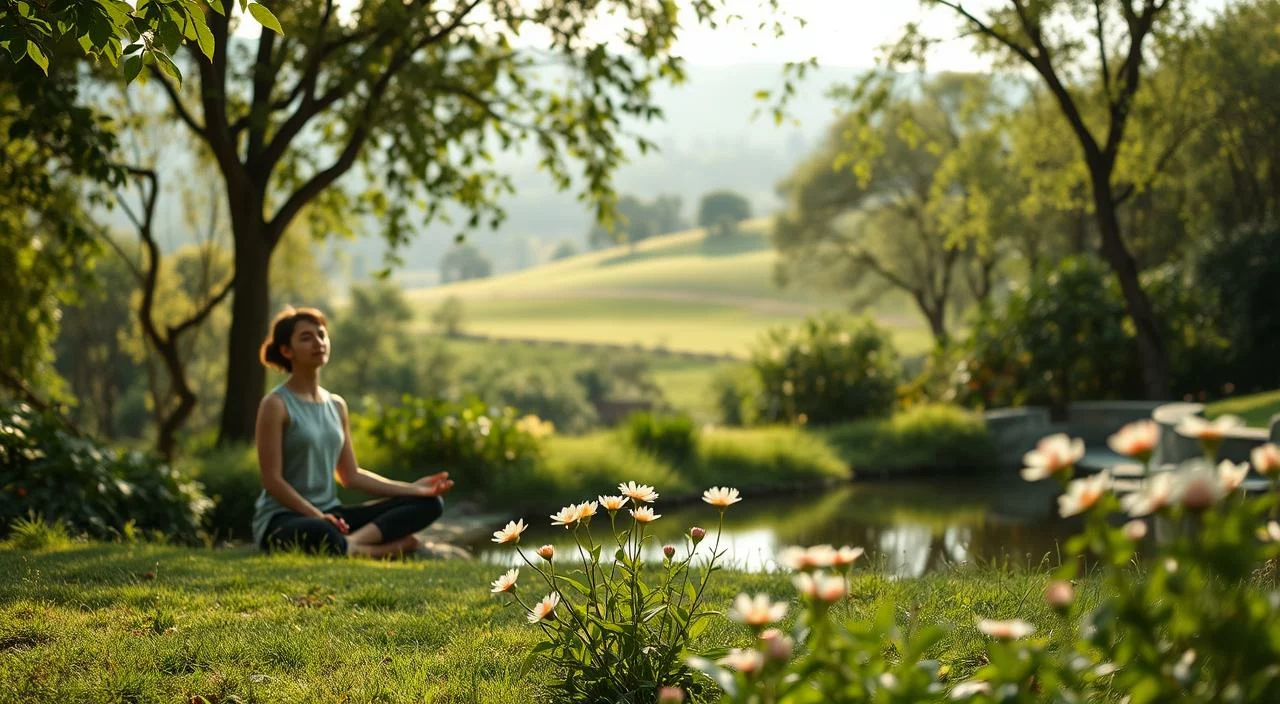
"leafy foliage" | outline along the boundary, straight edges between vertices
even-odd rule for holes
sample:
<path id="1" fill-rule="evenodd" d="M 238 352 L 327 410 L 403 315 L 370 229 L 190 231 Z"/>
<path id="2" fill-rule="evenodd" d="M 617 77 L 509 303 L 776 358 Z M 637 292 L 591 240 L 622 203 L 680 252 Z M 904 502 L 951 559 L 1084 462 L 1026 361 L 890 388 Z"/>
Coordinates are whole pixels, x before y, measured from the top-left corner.
<path id="1" fill-rule="evenodd" d="M 588 241 L 593 248 L 601 248 L 620 243 L 626 243 L 632 245 L 654 236 L 673 232 L 686 228 L 688 223 L 681 217 L 682 201 L 678 196 L 660 195 L 651 202 L 646 202 L 635 196 L 623 195 L 617 203 L 617 221 L 609 224 L 595 224 L 588 235 Z"/>
<path id="2" fill-rule="evenodd" d="M 900 473 L 923 472 L 946 474 L 981 472 L 996 469 L 994 449 L 981 416 L 958 407 L 944 404 L 919 405 L 897 413 L 888 419 L 868 420 L 834 426 L 823 435 L 857 476 L 891 475 Z"/>
<path id="3" fill-rule="evenodd" d="M 48 521 L 62 521 L 72 531 L 102 538 L 122 535 L 132 528 L 179 542 L 194 543 L 200 539 L 201 519 L 210 506 L 199 485 L 188 480 L 153 457 L 136 451 L 119 452 L 73 434 L 56 416 L 20 405 L 0 407 L 0 529 L 4 529 L 32 509 Z"/>
<path id="4" fill-rule="evenodd" d="M 689 461 L 697 451 L 699 438 L 699 429 L 691 417 L 681 414 L 677 415 L 647 412 L 633 413 L 625 422 L 624 432 L 628 442 L 637 448 L 649 452 L 678 466 Z"/>
<path id="5" fill-rule="evenodd" d="M 368 426 L 365 430 L 401 472 L 422 472 L 432 467 L 446 468 L 457 478 L 459 487 L 481 491 L 528 472 L 541 456 L 540 438 L 530 431 L 542 429 L 519 416 L 512 407 L 493 407 L 476 400 L 458 402 L 405 396 L 399 405 L 382 407 L 376 404 L 368 409 L 363 421 Z"/>
<path id="6" fill-rule="evenodd" d="M 492 264 L 477 247 L 468 243 L 460 243 L 444 254 L 440 266 L 440 279 L 442 283 L 484 278 L 490 277 L 492 270 Z"/>
<path id="7" fill-rule="evenodd" d="M 823 425 L 866 417 L 887 415 L 893 408 L 897 382 L 900 372 L 897 353 L 888 334 L 869 320 L 858 322 L 833 313 L 808 318 L 797 329 L 777 328 L 765 334 L 753 349 L 750 365 L 759 378 L 761 390 L 757 410 L 761 420 Z"/>
<path id="8" fill-rule="evenodd" d="M 726 234 L 734 232 L 738 223 L 751 217 L 751 203 L 743 196 L 733 191 L 716 191 L 703 196 L 699 204 L 697 225 L 720 234 Z"/>

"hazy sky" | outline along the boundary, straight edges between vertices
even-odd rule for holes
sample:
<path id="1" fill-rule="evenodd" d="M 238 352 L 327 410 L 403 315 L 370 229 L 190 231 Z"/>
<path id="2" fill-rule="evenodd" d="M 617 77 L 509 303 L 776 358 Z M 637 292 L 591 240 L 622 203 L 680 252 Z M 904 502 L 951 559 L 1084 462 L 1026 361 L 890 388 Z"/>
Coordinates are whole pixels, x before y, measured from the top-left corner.
<path id="1" fill-rule="evenodd" d="M 959 26 L 954 13 L 944 8 L 925 11 L 917 0 L 780 0 L 780 4 L 790 16 L 808 20 L 804 28 L 788 21 L 785 36 L 776 38 L 771 27 L 763 31 L 756 29 L 762 20 L 769 20 L 768 11 L 761 8 L 762 0 L 725 0 L 731 10 L 743 16 L 744 20 L 713 30 L 704 26 L 687 28 L 678 44 L 678 52 L 694 64 L 716 66 L 750 63 L 779 63 L 817 57 L 821 63 L 833 66 L 869 67 L 873 64 L 881 46 L 896 39 L 907 22 L 920 21 L 931 36 L 950 39 L 936 47 L 930 58 L 930 64 L 955 70 L 980 70 L 986 67 L 986 61 L 973 53 L 970 39 L 956 39 Z M 1191 0 L 1196 14 L 1204 14 L 1222 7 L 1230 0 Z M 968 0 L 964 5 L 980 17 L 984 8 L 1002 4 L 1004 0 Z M 255 22 L 243 22 L 236 34 L 256 36 L 259 29 Z M 617 24 L 605 21 L 597 28 L 602 35 L 613 32 Z M 534 33 L 525 40 L 534 45 L 542 43 Z"/>

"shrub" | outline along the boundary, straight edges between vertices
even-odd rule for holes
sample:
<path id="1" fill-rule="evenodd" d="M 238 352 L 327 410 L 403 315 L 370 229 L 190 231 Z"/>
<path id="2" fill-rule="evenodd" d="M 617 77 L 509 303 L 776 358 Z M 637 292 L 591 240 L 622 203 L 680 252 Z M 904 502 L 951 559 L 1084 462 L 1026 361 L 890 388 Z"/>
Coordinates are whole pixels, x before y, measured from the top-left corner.
<path id="1" fill-rule="evenodd" d="M 757 411 L 761 392 L 759 377 L 752 368 L 744 366 L 735 366 L 720 370 L 712 380 L 713 393 L 719 410 L 720 422 L 732 426 L 746 426 L 754 424 L 758 419 Z"/>
<path id="2" fill-rule="evenodd" d="M 758 410 L 761 419 L 768 422 L 784 421 L 822 425 L 866 417 L 887 415 L 892 409 L 899 375 L 898 356 L 889 335 L 869 320 L 854 322 L 842 316 L 828 314 L 809 318 L 798 329 L 778 328 L 767 332 L 753 350 L 751 362 L 761 387 Z"/>
<path id="3" fill-rule="evenodd" d="M 677 465 L 687 463 L 693 456 L 698 446 L 698 428 L 692 419 L 686 415 L 670 415 L 647 412 L 636 412 L 629 417 L 624 428 L 625 437 L 632 446 L 648 452 Z"/>
<path id="4" fill-rule="evenodd" d="M 32 510 L 49 522 L 63 522 L 71 531 L 101 538 L 123 535 L 127 526 L 179 542 L 198 543 L 202 518 L 211 504 L 197 483 L 189 481 L 154 456 L 135 451 L 117 451 L 72 433 L 53 413 L 39 413 L 25 405 L 0 407 L 0 531 L 8 531 L 11 523 Z"/>
<path id="5" fill-rule="evenodd" d="M 712 536 L 692 527 L 685 532 L 684 545 L 659 547 L 645 530 L 650 521 L 661 519 L 650 505 L 656 498 L 652 486 L 619 485 L 620 495 L 568 505 L 553 516 L 554 523 L 572 531 L 579 559 L 554 553 L 549 546 L 527 554 L 518 545 L 525 524 L 513 522 L 494 535 L 497 542 L 512 543 L 527 567 L 509 570 L 492 583 L 492 591 L 522 609 L 541 632 L 522 668 L 522 674 L 537 665 L 549 675 L 544 681 L 549 700 L 575 702 L 654 702 L 661 687 L 680 686 L 691 702 L 711 701 L 714 689 L 696 678 L 682 658 L 695 651 L 695 642 L 717 613 L 705 607 L 704 595 L 720 556 L 720 529 Z M 729 503 L 738 501 L 737 490 L 708 490 L 703 500 L 719 502 L 720 526 Z M 660 548 L 664 556 L 660 566 L 646 564 L 646 553 Z M 704 539 L 713 544 L 710 554 L 694 551 Z M 609 523 L 593 533 L 591 524 Z M 537 602 L 535 596 L 545 588 L 547 595 Z M 607 536 L 597 545 L 595 535 Z"/>
<path id="6" fill-rule="evenodd" d="M 201 483 L 213 506 L 204 516 L 205 531 L 216 539 L 247 540 L 252 538 L 252 521 L 256 500 L 262 490 L 262 486 L 255 448 L 251 446 L 210 448 L 192 456 L 188 462 L 190 475 Z"/>
<path id="7" fill-rule="evenodd" d="M 995 451 L 981 416 L 955 406 L 934 404 L 914 407 L 887 419 L 862 421 L 831 428 L 824 435 L 854 473 L 876 473 L 885 474 L 921 471 L 951 473 L 995 468 Z"/>
<path id="8" fill-rule="evenodd" d="M 848 479 L 849 468 L 823 439 L 811 433 L 788 427 L 746 429 L 718 429 L 704 433 L 698 449 L 697 459 L 686 472 L 696 484 L 710 485 L 731 484 L 778 488 L 799 484 L 812 485 L 815 480 Z"/>
<path id="9" fill-rule="evenodd" d="M 454 402 L 437 399 L 405 397 L 399 406 L 373 408 L 367 415 L 367 432 L 374 442 L 380 445 L 397 472 L 421 474 L 434 467 L 446 468 L 456 476 L 461 491 L 491 489 L 530 471 L 541 455 L 539 439 L 521 425 L 518 413 L 511 407 L 491 407 L 477 400 Z"/>

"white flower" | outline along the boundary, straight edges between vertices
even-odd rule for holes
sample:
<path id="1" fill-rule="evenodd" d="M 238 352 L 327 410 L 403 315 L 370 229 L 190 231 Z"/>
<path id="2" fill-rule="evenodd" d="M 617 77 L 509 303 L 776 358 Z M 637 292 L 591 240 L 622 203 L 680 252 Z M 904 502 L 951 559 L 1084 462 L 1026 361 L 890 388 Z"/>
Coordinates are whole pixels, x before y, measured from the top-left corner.
<path id="1" fill-rule="evenodd" d="M 1176 486 L 1174 473 L 1168 472 L 1161 472 L 1152 476 L 1141 491 L 1128 494 L 1121 498 L 1121 506 L 1131 517 L 1139 517 L 1149 515 L 1158 511 L 1173 502 Z"/>
<path id="2" fill-rule="evenodd" d="M 1158 443 L 1159 435 L 1159 427 L 1153 420 L 1143 420 L 1126 425 L 1108 439 L 1108 446 L 1119 455 L 1145 460 L 1149 458 Z"/>
<path id="3" fill-rule="evenodd" d="M 1184 436 L 1193 438 L 1203 441 L 1220 441 L 1231 431 L 1245 426 L 1242 419 L 1233 415 L 1224 415 L 1217 418 L 1212 421 L 1208 421 L 1198 416 L 1189 415 L 1180 420 L 1176 428 L 1176 432 Z"/>
<path id="4" fill-rule="evenodd" d="M 1148 534 L 1148 528 L 1146 522 L 1136 519 L 1127 522 L 1123 527 L 1125 537 L 1132 541 L 1136 542 L 1142 540 Z"/>
<path id="5" fill-rule="evenodd" d="M 835 602 L 847 595 L 848 591 L 847 583 L 842 577 L 826 575 L 820 572 L 813 573 L 802 573 L 796 576 L 793 581 L 798 591 L 805 596 L 827 602 Z"/>
<path id="6" fill-rule="evenodd" d="M 1025 454 L 1023 459 L 1026 466 L 1021 473 L 1023 479 L 1029 481 L 1038 481 L 1071 468 L 1082 458 L 1085 452 L 1083 440 L 1070 438 L 1065 434 L 1058 433 L 1041 439 L 1034 450 Z"/>
<path id="7" fill-rule="evenodd" d="M 758 650 L 734 648 L 723 658 L 719 662 L 723 665 L 743 673 L 748 674 L 759 671 L 764 665 L 763 656 Z"/>
<path id="8" fill-rule="evenodd" d="M 1251 454 L 1252 466 L 1258 473 L 1265 476 L 1280 473 L 1280 446 L 1272 443 L 1268 443 L 1254 449 Z"/>
<path id="9" fill-rule="evenodd" d="M 1218 477 L 1224 493 L 1230 493 L 1239 488 L 1248 473 L 1249 467 L 1247 463 L 1236 464 L 1224 459 L 1217 467 Z"/>
<path id="10" fill-rule="evenodd" d="M 536 623 L 545 619 L 551 618 L 555 609 L 558 605 L 560 601 L 559 593 L 551 593 L 545 597 L 537 604 L 533 608 L 528 616 L 529 623 Z"/>
<path id="11" fill-rule="evenodd" d="M 1275 521 L 1271 521 L 1264 527 L 1260 527 L 1257 532 L 1258 538 L 1263 542 L 1280 542 L 1280 524 Z"/>
<path id="12" fill-rule="evenodd" d="M 839 553 L 830 545 L 820 545 L 807 548 L 797 547 L 789 547 L 780 552 L 778 558 L 779 563 L 795 571 L 801 571 L 834 566 L 839 558 Z"/>
<path id="13" fill-rule="evenodd" d="M 640 507 L 642 508 L 633 509 L 629 511 L 634 520 L 641 523 L 646 523 L 651 522 L 661 517 L 661 515 L 655 515 L 651 507 Z"/>
<path id="14" fill-rule="evenodd" d="M 502 575 L 492 583 L 491 593 L 499 593 L 511 591 L 515 588 L 519 572 L 518 568 L 513 568 Z"/>
<path id="15" fill-rule="evenodd" d="M 580 517 L 580 509 L 578 505 L 570 504 L 551 516 L 553 526 L 558 525 L 562 525 L 567 528 L 576 523 Z"/>
<path id="16" fill-rule="evenodd" d="M 731 505 L 740 501 L 739 491 L 735 488 L 723 487 L 712 487 L 704 492 L 702 497 L 703 501 L 713 506 L 721 508 L 726 508 Z"/>
<path id="17" fill-rule="evenodd" d="M 988 682 L 977 680 L 971 680 L 958 685 L 951 691 L 950 698 L 954 700 L 968 699 L 978 694 L 989 694 L 992 688 Z"/>
<path id="18" fill-rule="evenodd" d="M 1035 626 L 1025 621 L 1018 619 L 1003 621 L 987 619 L 978 621 L 978 629 L 984 634 L 991 637 L 1004 640 L 1017 640 L 1030 635 L 1036 631 Z"/>
<path id="19" fill-rule="evenodd" d="M 753 627 L 761 627 L 781 620 L 786 614 L 788 607 L 785 602 L 772 603 L 767 594 L 757 594 L 754 599 L 746 594 L 739 594 L 736 599 L 730 617 L 735 620 Z"/>
<path id="20" fill-rule="evenodd" d="M 1205 510 L 1221 499 L 1226 493 L 1222 480 L 1217 473 L 1204 466 L 1197 467 L 1179 472 L 1177 477 L 1174 495 L 1176 501 L 1186 508 L 1195 511 Z"/>
<path id="21" fill-rule="evenodd" d="M 528 528 L 522 520 L 509 522 L 502 530 L 494 531 L 492 541 L 496 543 L 507 543 L 515 541 L 518 542 L 520 535 Z"/>
<path id="22" fill-rule="evenodd" d="M 1093 476 L 1073 481 L 1068 485 L 1066 494 L 1058 497 L 1059 512 L 1062 517 L 1077 515 L 1091 508 L 1108 490 L 1110 486 L 1110 473 L 1104 470 Z"/>
<path id="23" fill-rule="evenodd" d="M 585 502 L 577 505 L 576 508 L 579 521 L 593 517 L 597 511 L 598 503 L 593 501 L 594 502 Z"/>
<path id="24" fill-rule="evenodd" d="M 640 485 L 633 481 L 619 484 L 619 492 L 634 501 L 639 502 L 651 503 L 657 499 L 659 495 L 652 486 Z"/>
<path id="25" fill-rule="evenodd" d="M 616 511 L 622 509 L 628 500 L 628 497 L 622 496 L 599 496 L 598 500 L 601 507 L 608 511 Z"/>

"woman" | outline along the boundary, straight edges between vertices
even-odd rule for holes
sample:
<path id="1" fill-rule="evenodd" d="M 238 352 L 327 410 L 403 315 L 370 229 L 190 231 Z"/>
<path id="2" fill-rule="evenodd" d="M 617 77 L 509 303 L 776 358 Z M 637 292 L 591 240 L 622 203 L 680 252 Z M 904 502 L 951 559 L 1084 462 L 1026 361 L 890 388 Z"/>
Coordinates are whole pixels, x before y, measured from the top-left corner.
<path id="1" fill-rule="evenodd" d="M 255 435 L 263 489 L 256 503 L 253 524 L 254 539 L 264 551 L 297 545 L 306 550 L 341 555 L 393 556 L 416 550 L 421 545 L 414 535 L 440 517 L 444 508 L 441 496 L 454 485 L 445 471 L 410 483 L 390 480 L 358 466 L 352 446 L 346 401 L 320 387 L 320 369 L 329 361 L 330 343 L 325 316 L 317 309 L 288 307 L 277 315 L 261 348 L 262 364 L 289 374 L 289 378 L 270 392 L 259 405 Z M 343 486 L 386 498 L 355 506 L 342 506 L 336 496 L 335 476 Z"/>

